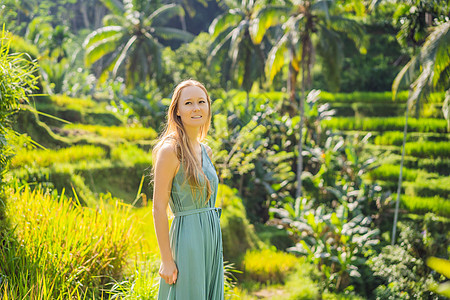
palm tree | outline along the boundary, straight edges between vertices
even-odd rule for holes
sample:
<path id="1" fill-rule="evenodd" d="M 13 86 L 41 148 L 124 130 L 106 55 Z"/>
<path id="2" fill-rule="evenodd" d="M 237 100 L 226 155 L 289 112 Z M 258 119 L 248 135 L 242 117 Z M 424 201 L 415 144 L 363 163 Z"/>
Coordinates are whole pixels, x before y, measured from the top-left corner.
<path id="1" fill-rule="evenodd" d="M 264 67 L 265 57 L 261 47 L 261 43 L 255 44 L 252 36 L 250 32 L 250 28 L 259 22 L 256 17 L 258 12 L 258 6 L 255 0 L 244 0 L 242 1 L 229 1 L 229 7 L 227 11 L 213 20 L 209 28 L 210 33 L 214 39 L 211 49 L 208 64 L 214 66 L 220 63 L 223 79 L 226 81 L 230 79 L 236 84 L 245 90 L 247 94 L 247 101 L 246 106 L 248 109 L 249 101 L 249 93 L 255 81 L 264 78 Z"/>
<path id="2" fill-rule="evenodd" d="M 174 28 L 164 26 L 173 16 L 185 14 L 180 6 L 173 4 L 164 5 L 156 9 L 155 5 L 152 1 L 138 0 L 124 0 L 123 4 L 116 0 L 102 0 L 103 4 L 111 10 L 112 14 L 105 16 L 103 21 L 105 26 L 94 31 L 87 36 L 83 45 L 86 51 L 85 56 L 86 65 L 90 65 L 102 59 L 100 81 L 104 81 L 111 71 L 114 78 L 120 73 L 124 75 L 128 87 L 132 87 L 138 82 L 155 77 L 158 81 L 162 72 L 162 64 L 160 39 L 177 39 L 189 42 L 193 37 L 190 33 Z"/>
<path id="3" fill-rule="evenodd" d="M 323 64 L 326 69 L 325 75 L 328 80 L 338 82 L 343 55 L 343 36 L 349 38 L 354 41 L 361 51 L 365 51 L 363 40 L 363 28 L 354 20 L 343 17 L 342 14 L 332 15 L 329 9 L 329 1 L 313 0 L 306 1 L 294 0 L 286 0 L 285 5 L 281 6 L 269 6 L 261 10 L 259 17 L 260 22 L 253 28 L 256 43 L 260 42 L 266 34 L 266 30 L 273 26 L 280 26 L 281 32 L 280 37 L 269 53 L 266 65 L 266 72 L 271 82 L 275 76 L 287 63 L 289 67 L 288 84 L 289 95 L 292 115 L 297 110 L 296 89 L 298 75 L 301 71 L 301 95 L 298 106 L 300 118 L 300 137 L 298 143 L 297 179 L 298 183 L 296 196 L 298 200 L 302 195 L 301 186 L 302 188 L 301 175 L 303 166 L 302 151 L 302 134 L 304 119 L 304 103 L 305 91 L 311 87 L 312 79 L 311 75 L 316 53 L 323 58 Z"/>
<path id="4" fill-rule="evenodd" d="M 405 115 L 405 121 L 401 160 L 394 220 L 391 243 L 395 244 L 396 227 L 401 189 L 404 157 L 407 129 L 407 123 L 409 110 L 412 105 L 422 97 L 429 93 L 431 88 L 437 87 L 446 90 L 446 94 L 443 107 L 444 116 L 447 120 L 447 125 L 450 131 L 450 122 L 448 110 L 450 99 L 450 21 L 446 21 L 433 28 L 425 41 L 418 54 L 409 61 L 398 74 L 393 83 L 392 89 L 394 100 L 400 87 L 409 85 L 410 92 L 407 102 L 407 107 Z"/>

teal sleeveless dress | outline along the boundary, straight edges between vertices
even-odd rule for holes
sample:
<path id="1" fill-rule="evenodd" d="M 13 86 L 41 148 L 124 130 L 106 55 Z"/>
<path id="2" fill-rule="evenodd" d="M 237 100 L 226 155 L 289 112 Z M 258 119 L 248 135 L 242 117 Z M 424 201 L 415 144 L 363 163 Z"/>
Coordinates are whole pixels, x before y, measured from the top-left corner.
<path id="1" fill-rule="evenodd" d="M 169 231 L 171 251 L 178 270 L 178 275 L 176 283 L 171 285 L 167 284 L 164 279 L 160 279 L 158 295 L 158 300 L 224 300 L 224 281 L 222 235 L 219 220 L 221 213 L 221 209 L 215 207 L 218 185 L 218 178 L 214 167 L 203 145 L 201 144 L 202 156 L 202 169 L 209 180 L 212 192 L 210 199 L 206 203 L 207 191 L 206 182 L 203 188 L 203 193 L 197 193 L 197 198 L 192 195 L 191 188 L 185 176 L 182 164 L 172 182 L 171 196 L 169 202 L 170 207 L 175 216 Z"/>

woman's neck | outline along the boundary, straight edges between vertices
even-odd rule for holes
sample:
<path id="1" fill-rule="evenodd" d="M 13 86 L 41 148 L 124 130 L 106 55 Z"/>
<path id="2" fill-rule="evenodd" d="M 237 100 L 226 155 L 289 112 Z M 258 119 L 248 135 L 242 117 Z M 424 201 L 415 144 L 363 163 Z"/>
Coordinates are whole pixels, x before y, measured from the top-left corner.
<path id="1" fill-rule="evenodd" d="M 194 148 L 198 148 L 196 147 L 200 144 L 198 140 L 198 139 L 200 128 L 193 128 L 185 127 L 185 130 L 191 144 Z"/>

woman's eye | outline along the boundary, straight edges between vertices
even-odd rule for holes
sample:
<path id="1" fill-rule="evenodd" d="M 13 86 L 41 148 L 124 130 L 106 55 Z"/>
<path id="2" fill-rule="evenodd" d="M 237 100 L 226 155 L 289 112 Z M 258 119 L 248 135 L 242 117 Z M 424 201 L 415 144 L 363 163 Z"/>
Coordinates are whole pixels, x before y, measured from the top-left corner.
<path id="1" fill-rule="evenodd" d="M 189 101 L 184 104 L 188 105 L 186 104 L 191 104 L 191 102 L 190 103 Z"/>
<path id="2" fill-rule="evenodd" d="M 206 103 L 206 101 L 202 100 L 201 99 L 200 103 Z"/>

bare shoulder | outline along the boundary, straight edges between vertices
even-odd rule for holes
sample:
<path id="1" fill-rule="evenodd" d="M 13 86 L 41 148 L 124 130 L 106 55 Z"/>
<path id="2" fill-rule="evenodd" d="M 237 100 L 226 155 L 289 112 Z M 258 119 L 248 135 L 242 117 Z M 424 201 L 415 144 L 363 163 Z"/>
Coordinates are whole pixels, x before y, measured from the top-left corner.
<path id="1" fill-rule="evenodd" d="M 158 152 L 156 157 L 158 165 L 163 166 L 170 169 L 174 169 L 178 168 L 179 162 L 176 153 L 176 149 L 174 144 L 169 142 L 165 142 L 165 143 L 161 145 L 161 147 Z"/>
<path id="2" fill-rule="evenodd" d="M 204 144 L 204 146 L 206 150 L 209 157 L 212 158 L 212 150 L 208 145 Z"/>

